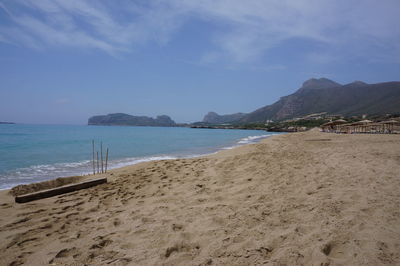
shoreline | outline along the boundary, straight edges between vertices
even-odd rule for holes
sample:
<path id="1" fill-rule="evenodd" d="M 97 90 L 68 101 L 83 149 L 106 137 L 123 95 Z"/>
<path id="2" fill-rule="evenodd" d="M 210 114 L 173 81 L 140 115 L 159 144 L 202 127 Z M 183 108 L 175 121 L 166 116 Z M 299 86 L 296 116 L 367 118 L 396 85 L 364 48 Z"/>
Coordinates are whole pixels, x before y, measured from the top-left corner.
<path id="1" fill-rule="evenodd" d="M 204 154 L 194 155 L 190 155 L 182 157 L 174 157 L 166 155 L 165 154 L 165 158 L 160 158 L 163 156 L 152 156 L 149 158 L 157 158 L 148 160 L 144 158 L 136 160 L 137 162 L 111 168 L 108 168 L 107 173 L 90 174 L 85 174 L 73 176 L 63 176 L 51 179 L 35 182 L 17 185 L 10 188 L 0 189 L 0 195 L 2 192 L 9 193 L 15 189 L 16 193 L 11 195 L 21 195 L 38 191 L 45 189 L 49 189 L 61 186 L 103 177 L 104 176 L 113 175 L 113 172 L 117 171 L 121 171 L 127 168 L 138 165 L 143 164 L 154 162 L 177 160 L 192 159 L 207 157 L 212 156 L 225 151 L 229 151 L 235 149 L 246 146 L 256 144 L 264 140 L 277 135 L 277 134 L 259 138 L 256 142 L 244 144 L 238 144 L 234 146 L 229 146 L 225 147 L 213 152 Z M 24 193 L 19 193 L 20 189 L 18 188 L 22 188 L 22 191 L 28 191 Z"/>
<path id="2" fill-rule="evenodd" d="M 244 145 L 257 143 L 263 139 L 268 138 L 278 134 L 270 132 L 266 135 L 248 136 L 237 140 L 234 144 L 226 146 L 222 146 L 218 148 L 214 147 L 209 147 L 207 152 L 203 153 L 190 153 L 186 152 L 165 154 L 157 154 L 140 157 L 129 157 L 116 159 L 109 162 L 110 164 L 108 170 L 120 168 L 127 166 L 134 165 L 139 163 L 146 162 L 161 160 L 186 159 L 200 157 L 210 155 L 218 152 L 224 150 L 242 146 Z M 91 169 L 87 170 L 75 171 L 70 170 L 70 174 L 66 174 L 60 175 L 56 177 L 45 179 L 41 179 L 32 182 L 15 184 L 7 187 L 1 187 L 0 191 L 9 190 L 16 186 L 33 184 L 34 183 L 50 181 L 59 178 L 66 178 L 72 176 L 93 176 Z M 91 166 L 91 160 L 85 160 L 83 161 L 66 163 L 44 164 L 31 166 L 17 169 L 13 170 L 14 171 L 20 170 L 26 171 L 39 166 L 44 167 L 48 167 L 53 168 L 58 165 L 71 165 L 90 164 L 90 168 Z"/>
<path id="3" fill-rule="evenodd" d="M 197 158 L 154 161 L 113 169 L 109 173 L 95 176 L 109 178 L 109 183 L 91 188 L 25 204 L 15 204 L 11 195 L 0 190 L 0 209 L 3 214 L 0 219 L 0 264 L 21 263 L 47 264 L 132 265 L 280 265 L 344 265 L 384 264 L 394 265 L 400 263 L 400 214 L 397 209 L 400 204 L 400 156 L 400 135 L 341 135 L 309 131 L 310 132 L 278 135 L 255 144 L 247 145 Z"/>

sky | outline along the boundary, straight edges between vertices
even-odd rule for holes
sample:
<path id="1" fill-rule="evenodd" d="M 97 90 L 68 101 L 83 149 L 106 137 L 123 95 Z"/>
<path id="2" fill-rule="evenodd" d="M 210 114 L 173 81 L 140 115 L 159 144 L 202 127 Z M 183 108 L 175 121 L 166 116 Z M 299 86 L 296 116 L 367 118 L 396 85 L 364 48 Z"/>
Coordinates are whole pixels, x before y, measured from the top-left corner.
<path id="1" fill-rule="evenodd" d="M 120 112 L 136 115 L 157 116 L 165 113 L 177 122 L 199 122 L 207 112 L 212 111 L 222 114 L 253 111 L 297 90 L 306 79 L 325 77 L 344 84 L 359 80 L 371 83 L 400 80 L 400 0 L 212 0 L 117 0 L 0 0 L 0 121 L 40 124 L 86 124 L 89 116 Z"/>

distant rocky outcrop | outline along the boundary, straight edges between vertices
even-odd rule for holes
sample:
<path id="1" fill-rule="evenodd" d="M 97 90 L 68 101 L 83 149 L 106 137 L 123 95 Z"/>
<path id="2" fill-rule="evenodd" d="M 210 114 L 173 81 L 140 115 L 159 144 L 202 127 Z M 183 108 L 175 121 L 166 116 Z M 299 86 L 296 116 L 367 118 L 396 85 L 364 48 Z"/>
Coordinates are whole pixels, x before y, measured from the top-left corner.
<path id="1" fill-rule="evenodd" d="M 311 78 L 303 83 L 301 88 L 299 88 L 297 92 L 308 91 L 306 90 L 322 89 L 326 89 L 333 88 L 341 86 L 342 85 L 338 83 L 333 81 L 326 78 L 322 78 L 318 79 L 314 78 Z"/>
<path id="2" fill-rule="evenodd" d="M 169 126 L 176 126 L 176 124 L 169 116 L 165 115 L 161 115 L 156 117 L 155 119 L 150 117 L 144 116 L 135 116 L 127 114 L 121 113 L 113 113 L 115 114 L 101 115 L 90 117 L 88 121 L 88 125 L 107 125 L 130 126 L 164 126 L 168 127 Z"/>
<path id="3" fill-rule="evenodd" d="M 239 113 L 224 115 L 220 115 L 214 112 L 209 112 L 209 113 L 205 115 L 202 122 L 212 124 L 218 124 L 229 123 L 240 120 L 241 119 L 247 114 L 243 113 Z"/>

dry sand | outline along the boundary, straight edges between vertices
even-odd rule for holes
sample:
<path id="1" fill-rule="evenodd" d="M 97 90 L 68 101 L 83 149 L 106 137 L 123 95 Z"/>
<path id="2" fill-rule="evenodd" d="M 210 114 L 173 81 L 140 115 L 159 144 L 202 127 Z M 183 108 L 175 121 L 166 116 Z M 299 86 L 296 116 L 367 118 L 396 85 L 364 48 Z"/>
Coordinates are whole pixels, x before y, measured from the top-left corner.
<path id="1" fill-rule="evenodd" d="M 114 170 L 107 174 L 110 183 L 85 190 L 24 204 L 16 204 L 6 190 L 0 193 L 0 265 L 48 265 L 291 265 L 400 265 L 400 135 L 339 135 L 315 131 L 275 136 L 256 144 L 244 146 L 202 158 L 155 161 Z"/>

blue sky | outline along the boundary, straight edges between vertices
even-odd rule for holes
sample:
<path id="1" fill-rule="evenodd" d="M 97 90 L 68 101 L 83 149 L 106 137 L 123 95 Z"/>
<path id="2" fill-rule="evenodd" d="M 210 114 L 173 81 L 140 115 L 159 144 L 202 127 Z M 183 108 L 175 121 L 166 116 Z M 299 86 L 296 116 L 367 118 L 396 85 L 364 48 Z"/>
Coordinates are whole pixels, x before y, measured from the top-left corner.
<path id="1" fill-rule="evenodd" d="M 141 1 L 71 0 L 0 0 L 0 121 L 12 121 L 21 123 L 66 124 L 85 124 L 89 116 L 117 112 L 153 116 L 166 113 L 178 122 L 198 122 L 209 110 L 220 113 L 249 112 L 276 101 L 280 97 L 294 92 L 306 80 L 312 77 L 326 77 L 343 84 L 358 80 L 372 83 L 400 80 L 400 0 L 371 1 L 367 0 L 300 0 L 296 1 L 282 0 L 197 0 Z"/>

